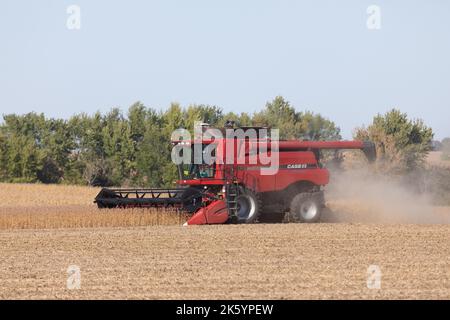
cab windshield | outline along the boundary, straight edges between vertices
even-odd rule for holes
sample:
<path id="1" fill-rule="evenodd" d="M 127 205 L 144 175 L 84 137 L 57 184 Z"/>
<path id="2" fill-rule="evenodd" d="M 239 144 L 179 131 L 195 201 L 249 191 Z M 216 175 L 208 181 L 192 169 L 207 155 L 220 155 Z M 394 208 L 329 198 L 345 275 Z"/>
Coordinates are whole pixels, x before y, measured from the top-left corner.
<path id="1" fill-rule="evenodd" d="M 209 164 L 205 162 L 205 157 L 202 156 L 201 163 L 197 163 L 200 161 L 194 161 L 194 146 L 193 144 L 191 155 L 192 155 L 190 164 L 181 164 L 178 166 L 179 174 L 181 180 L 187 180 L 205 178 L 214 178 L 215 174 L 215 161 Z M 204 154 L 206 145 L 202 145 L 202 155 Z M 215 155 L 215 149 L 214 148 L 210 154 L 214 157 Z"/>

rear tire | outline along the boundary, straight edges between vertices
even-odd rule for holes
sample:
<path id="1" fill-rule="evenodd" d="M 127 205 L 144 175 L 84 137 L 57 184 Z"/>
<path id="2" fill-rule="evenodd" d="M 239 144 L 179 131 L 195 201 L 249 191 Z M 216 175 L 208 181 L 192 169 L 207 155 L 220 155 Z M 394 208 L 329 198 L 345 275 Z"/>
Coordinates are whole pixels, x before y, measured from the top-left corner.
<path id="1" fill-rule="evenodd" d="M 291 221 L 292 220 L 296 222 L 309 223 L 319 222 L 323 206 L 323 202 L 321 196 L 315 193 L 299 193 L 291 201 L 289 217 Z"/>
<path id="2" fill-rule="evenodd" d="M 255 193 L 250 190 L 241 187 L 239 190 L 239 195 L 237 198 L 237 202 L 238 210 L 237 214 L 238 218 L 238 223 L 253 223 L 257 221 L 260 215 L 261 202 L 259 198 Z"/>

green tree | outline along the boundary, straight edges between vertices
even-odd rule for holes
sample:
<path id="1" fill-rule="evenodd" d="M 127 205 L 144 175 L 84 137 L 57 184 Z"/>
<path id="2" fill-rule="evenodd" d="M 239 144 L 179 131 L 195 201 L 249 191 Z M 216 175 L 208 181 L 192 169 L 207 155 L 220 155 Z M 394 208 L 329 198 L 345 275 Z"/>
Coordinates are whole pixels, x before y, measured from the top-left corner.
<path id="1" fill-rule="evenodd" d="M 136 102 L 129 108 L 128 113 L 128 119 L 130 127 L 130 131 L 131 137 L 134 143 L 138 143 L 141 142 L 144 136 L 146 128 L 146 121 L 148 112 L 145 106 L 140 102 Z"/>
<path id="2" fill-rule="evenodd" d="M 43 156 L 42 168 L 37 174 L 39 181 L 46 183 L 57 183 L 64 179 L 64 173 L 69 161 L 69 158 L 74 146 L 72 137 L 66 121 L 59 119 L 49 119 L 43 121 L 44 126 L 41 130 L 43 131 L 41 135 L 42 137 L 40 148 L 42 152 Z"/>
<path id="3" fill-rule="evenodd" d="M 33 140 L 25 136 L 11 135 L 7 141 L 8 156 L 6 159 L 6 169 L 8 172 L 8 181 L 13 182 L 37 182 L 38 180 L 37 174 L 41 169 L 43 155 L 42 154 Z"/>
<path id="4" fill-rule="evenodd" d="M 197 121 L 209 124 L 213 126 L 217 125 L 222 118 L 222 112 L 221 108 L 215 106 L 205 105 L 191 105 L 184 111 L 185 123 L 185 127 L 189 130 L 193 130 L 195 121 Z"/>
<path id="5" fill-rule="evenodd" d="M 170 137 L 171 133 L 175 130 L 181 128 L 186 128 L 185 123 L 183 111 L 178 103 L 172 103 L 168 110 L 162 114 L 162 123 L 165 133 Z"/>
<path id="6" fill-rule="evenodd" d="M 51 142 L 48 138 L 54 126 L 49 126 L 43 114 L 29 113 L 21 116 L 15 115 L 5 115 L 2 131 L 5 137 L 7 137 L 4 148 L 9 153 L 3 156 L 3 167 L 7 169 L 6 179 L 10 181 L 21 182 L 33 182 L 40 181 L 44 168 L 47 163 L 47 151 L 51 146 Z M 57 183 L 58 177 L 55 179 Z"/>
<path id="7" fill-rule="evenodd" d="M 8 167 L 7 166 L 9 150 L 8 149 L 7 137 L 4 132 L 4 128 L 0 126 L 0 181 L 7 181 L 9 177 Z"/>
<path id="8" fill-rule="evenodd" d="M 224 115 L 221 118 L 216 125 L 219 128 L 223 128 L 225 124 L 226 121 L 231 120 L 229 121 L 234 121 L 237 126 L 243 126 L 241 127 L 247 126 L 251 126 L 252 124 L 252 118 L 246 113 L 237 114 L 232 112 L 229 112 Z"/>
<path id="9" fill-rule="evenodd" d="M 323 117 L 319 114 L 315 114 L 309 111 L 299 113 L 300 131 L 305 139 L 312 140 L 341 140 L 340 128 L 335 125 L 335 123 Z"/>
<path id="10" fill-rule="evenodd" d="M 405 112 L 403 113 L 398 110 L 394 109 L 384 114 L 375 116 L 371 125 L 366 128 L 358 128 L 355 133 L 357 139 L 373 141 L 376 145 L 378 158 L 377 163 L 380 170 L 396 173 L 401 173 L 410 172 L 423 166 L 426 157 L 431 148 L 431 143 L 433 136 L 432 129 L 426 126 L 422 120 L 410 120 Z"/>
<path id="11" fill-rule="evenodd" d="M 164 171 L 171 162 L 170 159 L 170 138 L 169 131 L 163 127 L 161 120 L 153 110 L 150 110 L 146 122 L 146 130 L 141 144 L 139 150 L 136 155 L 136 163 L 138 174 L 137 184 L 145 186 L 169 186 L 162 177 L 168 173 Z M 177 115 L 180 109 L 176 108 L 171 110 L 176 114 L 166 116 L 171 119 L 177 119 L 169 125 L 176 126 L 175 122 L 180 120 Z M 173 169 L 171 168 L 168 175 L 173 176 Z"/>
<path id="12" fill-rule="evenodd" d="M 324 140 L 337 140 L 341 139 L 340 134 L 340 130 L 334 123 L 320 115 L 308 111 L 304 112 L 297 112 L 293 106 L 281 96 L 277 96 L 273 101 L 267 103 L 264 109 L 260 112 L 254 114 L 253 119 L 253 124 L 260 126 L 268 126 L 272 128 L 280 130 L 280 139 Z"/>
<path id="13" fill-rule="evenodd" d="M 78 147 L 77 154 L 77 160 L 82 163 L 81 167 L 83 170 L 82 175 L 84 182 L 93 185 L 111 185 L 112 183 L 110 175 L 112 164 L 107 158 L 104 139 L 105 133 L 103 129 L 107 124 L 103 116 L 98 112 L 91 117 L 83 114 L 77 119 L 71 119 L 79 126 L 74 130 L 79 130 L 80 135 L 78 137 L 77 143 Z M 110 121 L 115 117 L 110 114 Z"/>

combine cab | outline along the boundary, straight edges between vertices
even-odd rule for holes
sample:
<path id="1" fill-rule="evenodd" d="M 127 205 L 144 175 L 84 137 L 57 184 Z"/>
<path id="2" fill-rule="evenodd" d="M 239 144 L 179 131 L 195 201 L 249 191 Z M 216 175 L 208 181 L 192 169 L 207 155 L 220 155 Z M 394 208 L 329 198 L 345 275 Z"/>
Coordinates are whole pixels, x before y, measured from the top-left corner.
<path id="1" fill-rule="evenodd" d="M 324 203 L 323 187 L 329 183 L 329 172 L 320 162 L 320 150 L 357 149 L 362 150 L 370 162 L 375 159 L 375 148 L 373 143 L 357 141 L 273 141 L 265 136 L 259 136 L 255 139 L 241 138 L 227 138 L 196 141 L 181 141 L 173 142 L 174 146 L 191 148 L 192 159 L 187 163 L 178 164 L 179 179 L 177 183 L 179 187 L 171 189 L 102 189 L 95 199 L 98 208 L 150 208 L 173 208 L 193 214 L 186 224 L 248 223 L 259 222 L 281 222 L 287 214 L 290 221 L 307 222 L 318 222 Z M 277 158 L 276 170 L 270 174 L 264 172 L 269 165 L 261 159 Z M 193 161 L 197 149 L 202 154 L 208 152 L 214 156 L 208 160 Z"/>

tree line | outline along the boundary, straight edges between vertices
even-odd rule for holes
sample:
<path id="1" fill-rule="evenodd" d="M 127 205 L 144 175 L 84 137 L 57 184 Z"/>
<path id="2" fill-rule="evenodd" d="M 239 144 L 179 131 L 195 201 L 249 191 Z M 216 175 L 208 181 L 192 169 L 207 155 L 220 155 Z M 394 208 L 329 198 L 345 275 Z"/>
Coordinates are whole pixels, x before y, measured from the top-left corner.
<path id="1" fill-rule="evenodd" d="M 23 115 L 9 114 L 3 116 L 3 121 L 0 125 L 0 182 L 76 184 L 80 185 L 138 187 L 170 187 L 177 178 L 177 169 L 171 161 L 171 151 L 170 136 L 175 129 L 184 128 L 192 130 L 195 121 L 205 122 L 217 127 L 223 127 L 227 120 L 231 120 L 242 126 L 265 126 L 280 129 L 280 139 L 323 140 L 341 140 L 340 129 L 335 123 L 319 114 L 307 111 L 299 111 L 281 96 L 267 102 L 261 111 L 253 113 L 224 113 L 221 108 L 211 105 L 191 105 L 184 108 L 174 102 L 166 111 L 159 111 L 136 102 L 124 113 L 116 107 L 104 114 L 98 112 L 92 115 L 78 114 L 66 119 L 47 118 L 42 114 L 30 113 Z M 446 138 L 441 142 L 433 141 L 433 132 L 421 119 L 410 119 L 406 113 L 394 109 L 386 113 L 376 115 L 368 126 L 354 129 L 354 139 L 374 141 L 377 151 L 377 159 L 371 170 L 403 181 L 408 185 L 416 186 L 419 192 L 425 191 L 432 194 L 435 202 L 441 204 L 450 204 L 450 169 L 425 166 L 427 153 L 438 145 L 445 159 L 450 159 L 450 139 Z M 343 159 L 342 154 L 327 153 L 323 160 L 333 160 L 327 164 L 331 169 L 353 160 Z"/>
<path id="2" fill-rule="evenodd" d="M 232 120 L 242 126 L 267 126 L 280 129 L 280 139 L 341 140 L 339 127 L 333 122 L 319 114 L 307 111 L 298 111 L 282 97 L 277 97 L 265 105 L 262 110 L 253 114 L 241 113 L 224 113 L 220 107 L 208 105 L 193 105 L 183 108 L 174 102 L 165 112 L 144 106 L 141 102 L 134 103 L 125 114 L 119 108 L 114 108 L 104 115 L 99 112 L 92 115 L 80 114 L 64 119 L 47 118 L 44 114 L 29 113 L 24 115 L 9 114 L 3 116 L 3 122 L 0 126 L 0 182 L 32 183 L 36 182 L 110 186 L 152 186 L 156 187 L 171 186 L 177 177 L 176 167 L 172 164 L 170 154 L 171 150 L 170 141 L 171 134 L 175 129 L 182 128 L 192 129 L 195 121 L 202 121 L 221 128 L 227 120 Z"/>

